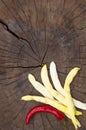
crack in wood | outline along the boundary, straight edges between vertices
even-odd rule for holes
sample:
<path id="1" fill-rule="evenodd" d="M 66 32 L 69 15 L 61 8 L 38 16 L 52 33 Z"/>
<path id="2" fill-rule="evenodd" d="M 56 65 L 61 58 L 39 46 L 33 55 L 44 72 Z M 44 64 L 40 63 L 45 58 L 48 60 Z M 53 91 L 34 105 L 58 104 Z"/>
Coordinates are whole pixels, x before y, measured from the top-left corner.
<path id="1" fill-rule="evenodd" d="M 26 39 L 22 37 L 21 37 L 13 31 L 11 30 L 7 24 L 6 22 L 5 24 L 5 21 L 1 19 L 0 18 L 0 23 L 4 28 L 6 30 L 12 35 L 15 37 L 19 40 L 25 41 L 25 42 L 29 43 L 29 45 L 34 53 L 35 53 L 35 52 L 30 42 L 31 41 L 29 41 Z"/>
<path id="2" fill-rule="evenodd" d="M 7 67 L 0 66 L 0 67 L 7 68 L 30 68 L 30 69 L 42 67 L 44 65 L 39 65 L 35 66 L 5 66 Z"/>

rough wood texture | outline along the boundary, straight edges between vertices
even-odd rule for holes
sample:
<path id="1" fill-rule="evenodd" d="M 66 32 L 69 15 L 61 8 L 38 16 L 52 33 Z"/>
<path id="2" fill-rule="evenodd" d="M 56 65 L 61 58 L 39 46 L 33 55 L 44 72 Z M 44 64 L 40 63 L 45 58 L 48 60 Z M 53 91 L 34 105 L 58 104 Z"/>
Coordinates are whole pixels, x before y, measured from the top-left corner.
<path id="1" fill-rule="evenodd" d="M 25 116 L 29 109 L 38 104 L 39 103 L 33 102 L 27 102 L 20 101 L 21 96 L 28 94 L 38 94 L 33 88 L 27 79 L 28 73 L 33 73 L 37 78 L 40 82 L 40 69 L 45 62 L 48 66 L 53 59 L 55 61 L 58 67 L 59 76 L 62 83 L 64 83 L 64 80 L 69 70 L 75 66 L 79 66 L 81 69 L 80 73 L 77 76 L 71 86 L 73 96 L 82 101 L 86 102 L 86 1 L 84 0 L 0 0 L 0 130 L 56 130 L 60 129 L 61 130 L 75 130 L 70 120 L 66 118 L 67 122 L 67 125 L 65 129 L 62 122 L 57 121 L 56 118 L 49 114 L 37 114 L 31 121 L 29 126 L 25 126 Z M 78 118 L 83 126 L 79 130 L 86 130 L 86 111 L 83 111 L 83 116 Z"/>

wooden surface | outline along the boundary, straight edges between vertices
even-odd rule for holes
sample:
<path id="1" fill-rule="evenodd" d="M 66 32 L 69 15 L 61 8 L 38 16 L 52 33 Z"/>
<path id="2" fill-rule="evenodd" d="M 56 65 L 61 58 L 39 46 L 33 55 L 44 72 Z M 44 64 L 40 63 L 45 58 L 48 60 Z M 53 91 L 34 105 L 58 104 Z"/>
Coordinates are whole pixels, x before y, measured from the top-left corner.
<path id="1" fill-rule="evenodd" d="M 49 114 L 39 114 L 35 115 L 28 126 L 25 125 L 25 117 L 28 110 L 39 103 L 33 101 L 31 102 L 25 102 L 20 100 L 21 96 L 28 94 L 38 95 L 39 93 L 34 90 L 32 86 L 27 79 L 28 72 L 36 75 L 37 80 L 41 81 L 40 78 L 40 70 L 43 64 L 49 65 L 52 60 L 56 62 L 58 69 L 60 79 L 63 85 L 66 76 L 70 69 L 76 66 L 80 67 L 81 69 L 71 86 L 72 95 L 76 98 L 82 101 L 86 102 L 86 0 L 0 0 L 0 130 L 59 130 L 57 129 L 64 130 L 74 130 L 74 127 L 69 119 L 66 119 L 67 123 L 66 127 L 63 126 L 63 122 L 56 121 L 56 118 Z M 84 115 L 78 118 L 82 125 L 82 126 L 79 130 L 86 130 L 86 111 L 82 111 Z"/>

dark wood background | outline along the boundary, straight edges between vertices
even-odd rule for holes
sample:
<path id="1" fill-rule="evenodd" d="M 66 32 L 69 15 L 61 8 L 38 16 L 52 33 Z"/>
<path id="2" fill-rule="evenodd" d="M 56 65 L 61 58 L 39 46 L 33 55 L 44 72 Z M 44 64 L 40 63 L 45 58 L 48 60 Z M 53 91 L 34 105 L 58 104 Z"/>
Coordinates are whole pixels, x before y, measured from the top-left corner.
<path id="1" fill-rule="evenodd" d="M 52 115 L 44 113 L 35 115 L 28 126 L 25 125 L 25 117 L 28 110 L 39 103 L 33 101 L 29 102 L 24 102 L 19 99 L 24 95 L 29 94 L 38 95 L 39 93 L 34 90 L 32 86 L 27 79 L 28 72 L 34 74 L 40 82 L 40 69 L 45 62 L 48 66 L 52 60 L 56 62 L 58 69 L 59 76 L 62 83 L 63 84 L 66 76 L 70 69 L 76 66 L 80 67 L 81 69 L 74 81 L 71 85 L 71 90 L 73 97 L 74 97 L 82 101 L 86 102 L 86 0 L 0 0 L 0 130 L 59 130 L 57 129 L 64 130 L 74 130 L 74 126 L 69 119 L 66 119 L 67 124 L 65 128 L 62 121 L 60 122 Z M 78 118 L 82 125 L 82 126 L 79 130 L 86 130 L 86 111 L 82 111 L 84 115 Z"/>

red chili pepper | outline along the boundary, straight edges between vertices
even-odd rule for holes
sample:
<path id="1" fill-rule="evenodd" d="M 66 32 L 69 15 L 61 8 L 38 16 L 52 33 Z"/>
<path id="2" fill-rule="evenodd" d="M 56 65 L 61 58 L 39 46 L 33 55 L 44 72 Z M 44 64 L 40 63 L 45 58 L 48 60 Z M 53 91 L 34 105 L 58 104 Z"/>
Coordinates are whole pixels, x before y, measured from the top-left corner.
<path id="1" fill-rule="evenodd" d="M 41 105 L 37 106 L 33 108 L 27 113 L 26 118 L 26 125 L 28 125 L 30 121 L 30 120 L 34 114 L 38 113 L 39 112 L 47 112 L 52 114 L 57 117 L 58 120 L 62 120 L 64 118 L 64 114 L 55 108 L 51 106 L 47 105 Z"/>

